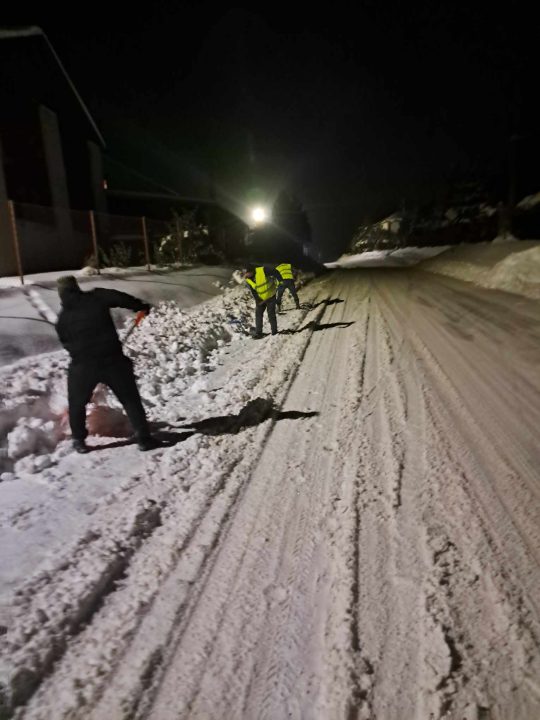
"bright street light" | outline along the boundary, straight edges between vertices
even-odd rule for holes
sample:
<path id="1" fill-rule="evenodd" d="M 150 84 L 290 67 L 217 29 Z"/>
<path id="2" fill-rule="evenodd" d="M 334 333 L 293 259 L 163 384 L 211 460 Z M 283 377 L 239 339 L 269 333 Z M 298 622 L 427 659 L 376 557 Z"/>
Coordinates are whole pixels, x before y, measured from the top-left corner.
<path id="1" fill-rule="evenodd" d="M 259 206 L 255 206 L 250 212 L 251 219 L 256 226 L 265 222 L 269 219 L 269 213 L 265 207 Z"/>

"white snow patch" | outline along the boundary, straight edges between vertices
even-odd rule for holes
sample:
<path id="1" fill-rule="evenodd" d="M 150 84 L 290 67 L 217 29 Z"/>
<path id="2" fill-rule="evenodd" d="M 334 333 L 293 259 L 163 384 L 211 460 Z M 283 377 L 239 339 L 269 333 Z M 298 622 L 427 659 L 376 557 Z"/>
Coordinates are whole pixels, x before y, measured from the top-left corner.
<path id="1" fill-rule="evenodd" d="M 438 247 L 408 247 L 389 250 L 377 250 L 369 251 L 357 254 L 345 254 L 335 261 L 324 263 L 327 268 L 353 268 L 362 267 L 401 266 L 414 265 L 425 259 L 439 254 L 447 250 L 449 246 L 440 246 Z"/>
<path id="2" fill-rule="evenodd" d="M 421 269 L 461 279 L 486 288 L 497 289 L 533 298 L 540 298 L 540 243 L 536 241 L 512 241 L 504 243 L 483 243 L 470 246 L 460 246 L 453 248 L 442 256 L 425 262 L 421 265 Z"/>
<path id="3" fill-rule="evenodd" d="M 535 298 L 540 298 L 540 244 L 538 247 L 514 253 L 498 263 L 492 270 L 487 280 L 487 286 Z"/>
<path id="4" fill-rule="evenodd" d="M 503 232 L 502 234 L 498 235 L 493 239 L 492 244 L 503 244 L 511 242 L 517 242 L 520 240 L 514 236 L 511 232 Z"/>
<path id="5" fill-rule="evenodd" d="M 57 319 L 57 315 L 51 308 L 43 299 L 39 294 L 34 288 L 29 288 L 27 291 L 32 303 L 41 316 L 45 319 L 52 324 L 56 323 Z"/>
<path id="6" fill-rule="evenodd" d="M 524 210 L 529 210 L 536 207 L 540 204 L 540 192 L 532 194 L 522 199 L 516 206 Z"/>

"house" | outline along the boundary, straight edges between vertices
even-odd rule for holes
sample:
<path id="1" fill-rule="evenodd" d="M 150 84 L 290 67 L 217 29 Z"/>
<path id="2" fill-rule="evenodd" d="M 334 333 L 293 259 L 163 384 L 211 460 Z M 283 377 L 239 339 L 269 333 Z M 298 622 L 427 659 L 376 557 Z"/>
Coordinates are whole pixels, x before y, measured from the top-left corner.
<path id="1" fill-rule="evenodd" d="M 91 237 L 88 225 L 88 211 L 106 212 L 102 154 L 105 142 L 94 120 L 45 33 L 38 26 L 13 29 L 0 29 L 0 276 L 17 272 L 10 217 L 6 201 L 11 200 L 16 213 L 23 268 L 27 272 L 78 267 L 91 248 Z"/>
<path id="2" fill-rule="evenodd" d="M 392 233 L 393 234 L 398 234 L 400 230 L 403 223 L 403 216 L 399 213 L 394 213 L 380 221 L 376 224 L 380 230 Z"/>

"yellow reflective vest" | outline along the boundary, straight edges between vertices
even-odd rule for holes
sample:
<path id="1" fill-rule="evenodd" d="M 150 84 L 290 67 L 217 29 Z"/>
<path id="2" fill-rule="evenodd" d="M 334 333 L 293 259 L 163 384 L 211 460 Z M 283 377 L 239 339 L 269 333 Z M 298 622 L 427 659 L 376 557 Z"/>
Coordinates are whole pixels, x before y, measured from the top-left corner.
<path id="1" fill-rule="evenodd" d="M 255 280 L 253 280 L 246 278 L 246 282 L 254 289 L 257 294 L 263 301 L 275 296 L 276 292 L 276 279 L 273 277 L 267 277 L 263 267 L 256 267 L 255 274 Z"/>
<path id="2" fill-rule="evenodd" d="M 277 271 L 281 274 L 283 280 L 293 280 L 294 278 L 291 264 L 287 263 L 282 263 L 276 267 Z"/>

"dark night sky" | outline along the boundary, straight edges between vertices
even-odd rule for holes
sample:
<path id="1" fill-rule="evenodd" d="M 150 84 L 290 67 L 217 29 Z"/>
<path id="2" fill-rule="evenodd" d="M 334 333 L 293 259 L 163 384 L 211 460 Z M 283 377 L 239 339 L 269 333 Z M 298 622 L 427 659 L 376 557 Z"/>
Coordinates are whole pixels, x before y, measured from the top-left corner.
<path id="1" fill-rule="evenodd" d="M 109 154 L 182 194 L 208 193 L 208 179 L 215 181 L 219 195 L 239 207 L 258 189 L 270 198 L 282 188 L 295 192 L 307 209 L 318 245 L 338 251 L 361 222 L 392 212 L 402 202 L 415 203 L 441 194 L 449 181 L 471 174 L 503 190 L 509 134 L 519 132 L 521 190 L 531 192 L 529 172 L 538 144 L 536 24 L 519 3 L 504 17 L 494 3 L 458 8 L 435 2 L 358 2 L 355 15 L 327 3 L 324 11 L 307 13 L 268 4 L 261 10 L 157 1 L 116 20 L 94 6 L 89 17 L 75 7 L 59 20 L 45 14 L 14 18 L 9 24 L 38 24 L 45 30 L 106 138 Z"/>

